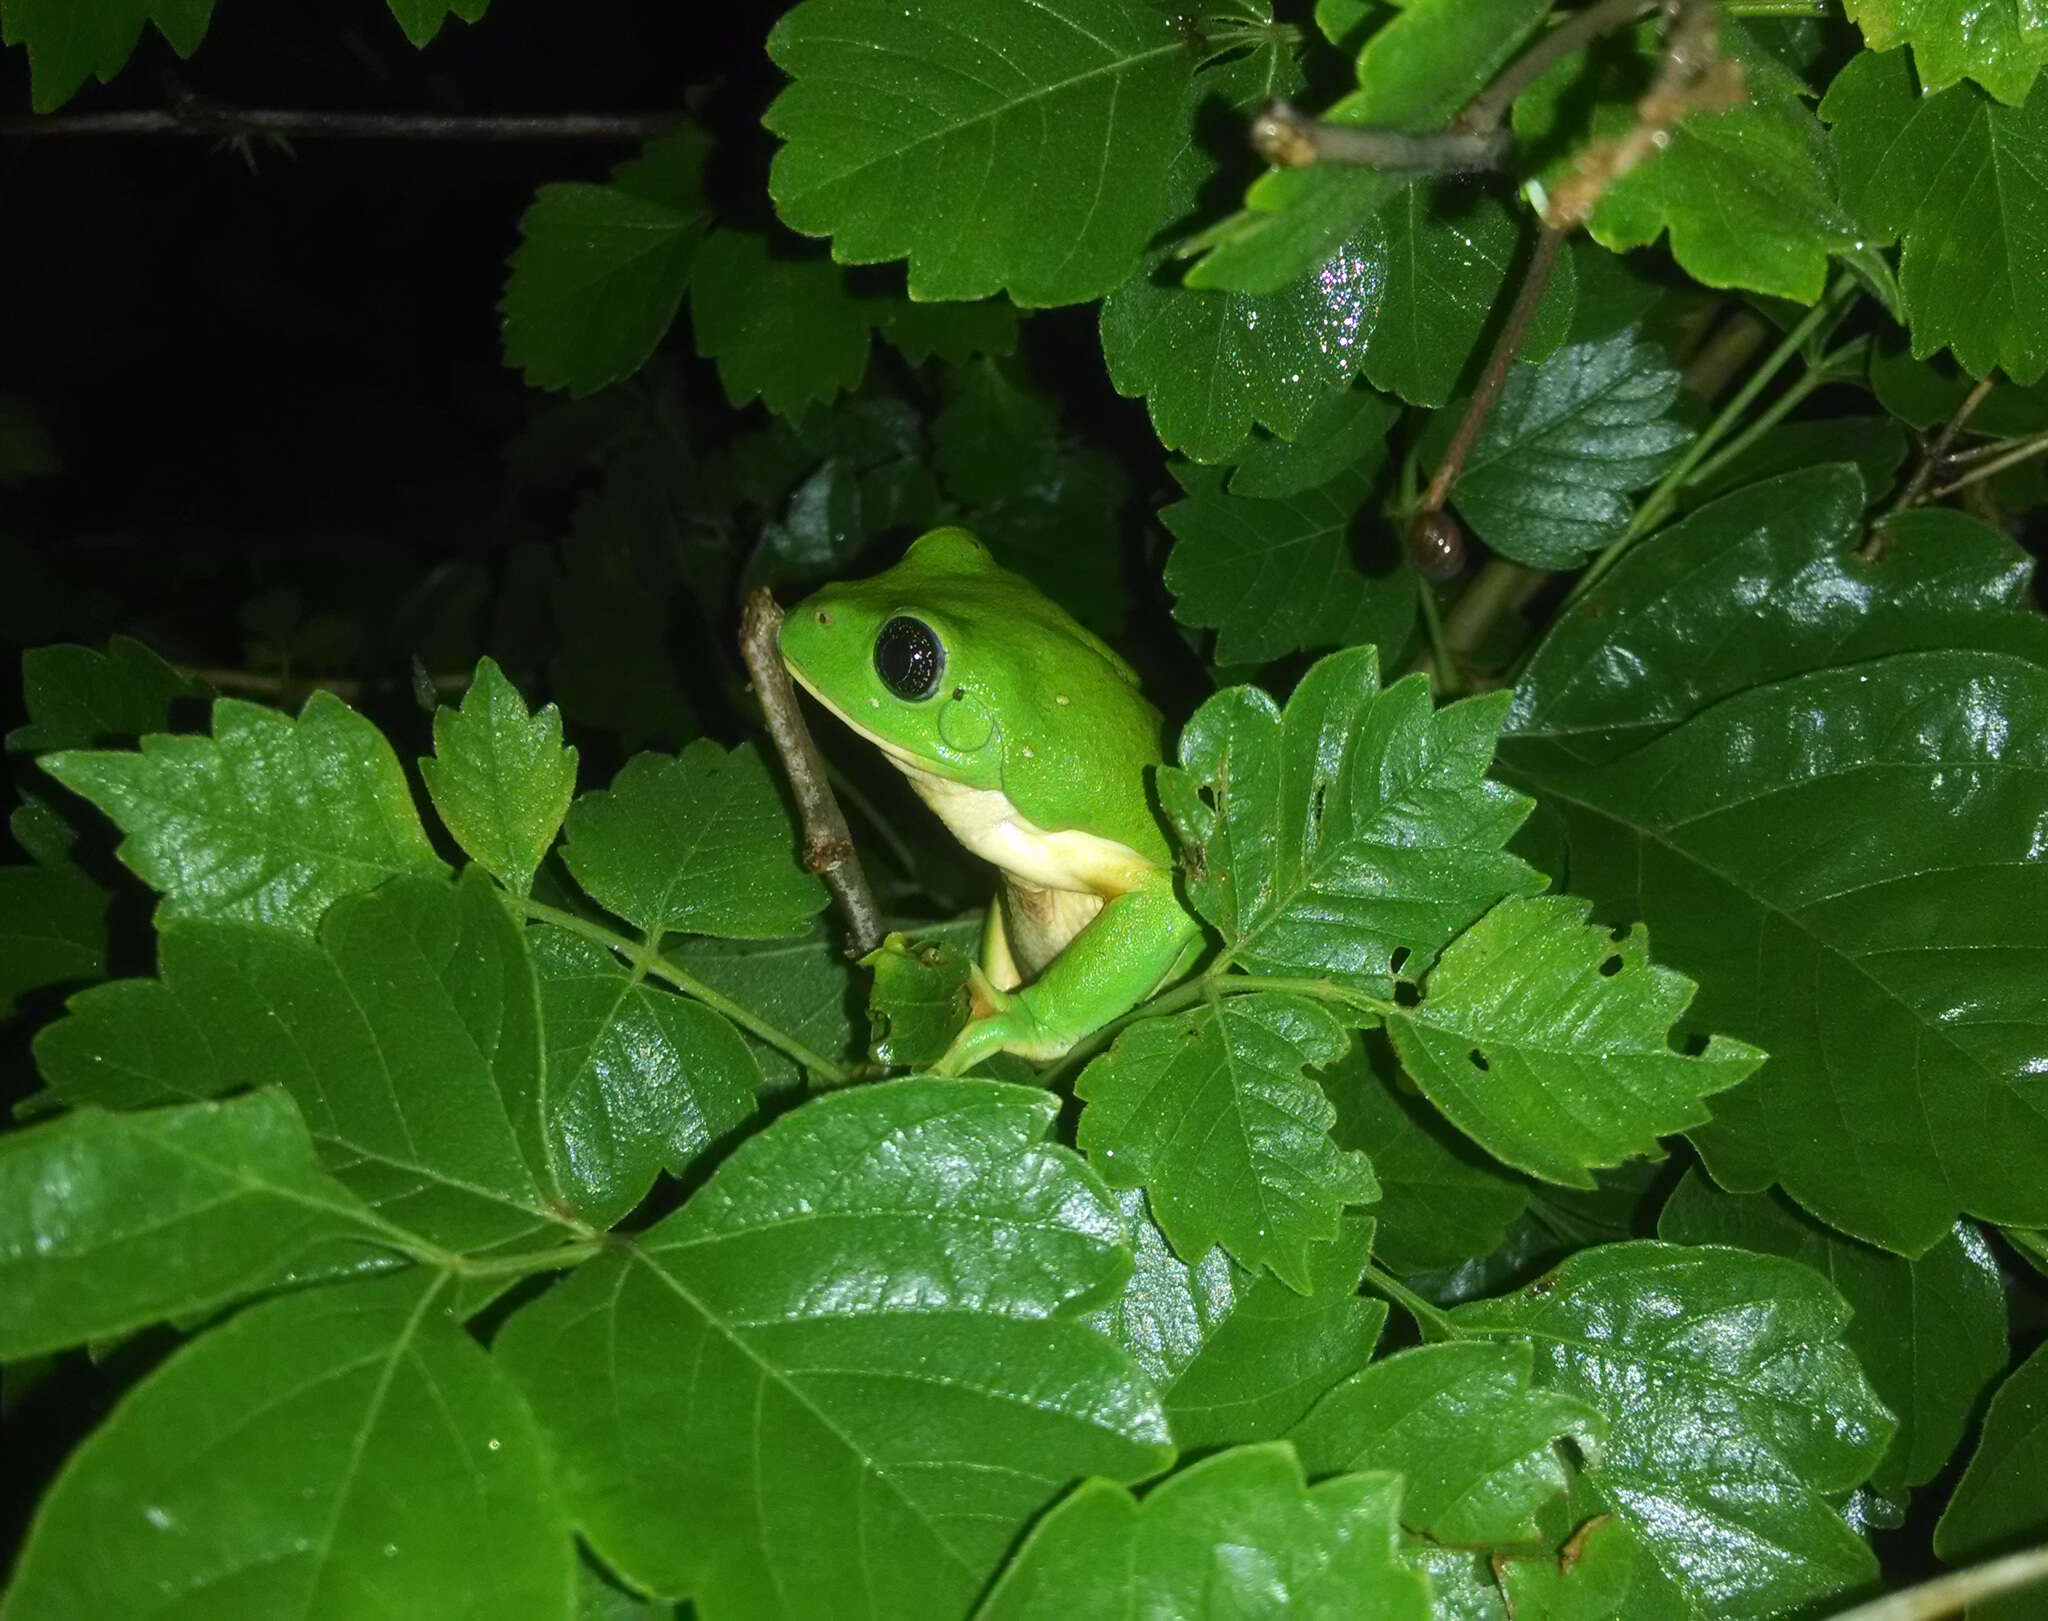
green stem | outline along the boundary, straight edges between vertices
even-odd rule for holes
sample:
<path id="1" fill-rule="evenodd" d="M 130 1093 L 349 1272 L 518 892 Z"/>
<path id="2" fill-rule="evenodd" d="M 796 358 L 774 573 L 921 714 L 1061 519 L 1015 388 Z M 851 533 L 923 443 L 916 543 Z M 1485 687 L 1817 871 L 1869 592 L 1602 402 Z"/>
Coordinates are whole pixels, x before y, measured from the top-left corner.
<path id="1" fill-rule="evenodd" d="M 1739 17 L 1776 18 L 1823 18 L 1829 15 L 1829 8 L 1824 0 L 1722 0 L 1721 10 L 1727 15 Z"/>
<path id="2" fill-rule="evenodd" d="M 1868 347 L 1868 338 L 1859 338 L 1841 347 L 1811 364 L 1802 375 L 1750 425 L 1692 472 L 1685 481 L 1688 487 L 1705 482 L 1752 447 L 1815 390 L 1836 378 L 1837 368 L 1853 354 Z"/>
<path id="3" fill-rule="evenodd" d="M 567 911 L 520 897 L 517 902 L 528 918 L 552 924 L 613 951 L 646 977 L 655 978 L 718 1012 L 767 1045 L 777 1049 L 820 1080 L 835 1086 L 847 1084 L 851 1077 L 845 1068 L 676 966 L 652 948 Z"/>
<path id="4" fill-rule="evenodd" d="M 1443 1311 L 1369 1260 L 1362 1275 L 1365 1285 L 1402 1307 L 1415 1320 L 1426 1340 L 1451 1340 L 1465 1337 L 1463 1330 Z"/>
<path id="5" fill-rule="evenodd" d="M 1436 679 L 1435 686 L 1439 695 L 1455 697 L 1463 687 L 1445 639 L 1443 621 L 1434 590 L 1426 581 L 1422 581 L 1417 593 L 1431 648 Z"/>
<path id="6" fill-rule="evenodd" d="M 444 1268 L 466 1278 L 521 1276 L 579 1265 L 601 1253 L 606 1246 L 605 1239 L 595 1238 L 556 1246 L 550 1249 L 476 1258 L 456 1256 Z"/>

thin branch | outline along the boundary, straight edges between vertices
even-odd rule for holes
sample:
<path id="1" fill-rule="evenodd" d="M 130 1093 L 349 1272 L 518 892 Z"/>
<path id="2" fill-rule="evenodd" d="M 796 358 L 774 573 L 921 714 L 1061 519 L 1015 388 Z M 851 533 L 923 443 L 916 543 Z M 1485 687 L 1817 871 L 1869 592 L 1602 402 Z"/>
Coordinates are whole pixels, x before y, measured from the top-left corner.
<path id="1" fill-rule="evenodd" d="M 848 955 L 861 958 L 879 947 L 883 934 L 880 916 L 846 824 L 826 776 L 824 764 L 797 707 L 793 687 L 779 651 L 779 634 L 783 616 L 770 591 L 762 586 L 748 595 L 739 643 L 769 730 L 795 795 L 803 829 L 805 866 L 825 879 L 846 921 Z"/>
<path id="2" fill-rule="evenodd" d="M 1963 427 L 1993 387 L 1993 379 L 1988 377 L 1975 384 L 1936 438 L 1924 451 L 1909 482 L 1885 514 L 1886 518 L 1915 505 L 1923 498 L 1938 466 L 1946 456 Z"/>
<path id="3" fill-rule="evenodd" d="M 1503 126 L 1515 97 L 1564 57 L 1652 9 L 1656 0 L 1600 0 L 1595 4 L 1566 16 L 1506 69 L 1468 105 L 1458 122 L 1469 129 L 1488 130 Z"/>
<path id="4" fill-rule="evenodd" d="M 1968 1607 L 2048 1581 L 2048 1546 L 2029 1549 L 1940 1577 L 1837 1614 L 1834 1621 L 1932 1621 L 1961 1616 Z"/>
<path id="5" fill-rule="evenodd" d="M 1928 499 L 1938 501 L 1957 493 L 1969 486 L 1994 476 L 2012 466 L 2048 452 L 2048 432 L 2015 442 L 2001 455 L 1973 466 L 1962 476 L 1932 492 Z"/>
<path id="6" fill-rule="evenodd" d="M 1343 125 L 1310 118 L 1284 100 L 1268 101 L 1254 118 L 1250 131 L 1251 144 L 1261 157 L 1278 167 L 1304 167 L 1320 164 L 1400 172 L 1455 174 L 1498 169 L 1510 148 L 1506 131 L 1457 129 L 1421 134 L 1390 129 Z"/>
<path id="7" fill-rule="evenodd" d="M 169 108 L 78 114 L 0 116 L 0 137 L 173 136 L 233 141 L 263 139 L 346 139 L 468 142 L 580 141 L 635 142 L 657 137 L 675 127 L 683 115 L 678 111 L 596 114 L 497 115 L 395 114 L 231 107 L 193 98 Z"/>

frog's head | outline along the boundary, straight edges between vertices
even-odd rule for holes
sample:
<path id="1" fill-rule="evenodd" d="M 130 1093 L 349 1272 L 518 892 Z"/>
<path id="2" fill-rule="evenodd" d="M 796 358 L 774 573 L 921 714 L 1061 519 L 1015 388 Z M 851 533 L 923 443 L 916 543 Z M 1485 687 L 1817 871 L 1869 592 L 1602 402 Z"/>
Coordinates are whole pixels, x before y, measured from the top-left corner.
<path id="1" fill-rule="evenodd" d="M 919 537 L 896 565 L 867 579 L 829 585 L 788 611 L 781 633 L 781 652 L 795 680 L 844 721 L 900 763 L 976 788 L 1002 786 L 1005 718 L 1019 721 L 1036 706 L 1040 688 L 1073 684 L 1073 663 L 1107 661 L 1120 681 L 1134 678 L 1109 649 L 1023 578 L 996 564 L 980 541 L 963 528 L 942 528 Z"/>

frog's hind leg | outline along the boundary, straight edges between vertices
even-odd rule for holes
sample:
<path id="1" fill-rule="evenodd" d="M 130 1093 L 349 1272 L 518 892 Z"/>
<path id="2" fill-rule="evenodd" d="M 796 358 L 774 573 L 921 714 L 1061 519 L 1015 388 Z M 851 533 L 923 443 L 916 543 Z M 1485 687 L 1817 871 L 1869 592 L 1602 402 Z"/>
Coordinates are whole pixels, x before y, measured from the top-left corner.
<path id="1" fill-rule="evenodd" d="M 981 973 L 995 990 L 1003 992 L 1013 991 L 1022 984 L 1022 975 L 1011 952 L 1003 917 L 1002 898 L 1000 894 L 991 897 L 985 918 L 981 944 Z"/>

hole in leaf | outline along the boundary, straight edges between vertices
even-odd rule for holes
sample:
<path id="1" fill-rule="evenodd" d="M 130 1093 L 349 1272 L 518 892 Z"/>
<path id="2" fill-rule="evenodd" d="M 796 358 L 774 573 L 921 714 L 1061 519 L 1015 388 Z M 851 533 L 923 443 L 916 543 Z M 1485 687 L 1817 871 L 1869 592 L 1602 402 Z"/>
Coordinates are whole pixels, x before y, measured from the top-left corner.
<path id="1" fill-rule="evenodd" d="M 1703 1032 L 1694 1032 L 1684 1036 L 1679 1047 L 1685 1056 L 1697 1058 L 1704 1054 L 1709 1044 L 1709 1036 Z"/>
<path id="2" fill-rule="evenodd" d="M 1394 984 L 1394 999 L 1397 1005 L 1403 1007 L 1413 1007 L 1418 1005 L 1421 999 L 1420 989 L 1410 981 L 1402 980 Z"/>
<path id="3" fill-rule="evenodd" d="M 1611 978 L 1619 974 L 1623 967 L 1623 958 L 1618 954 L 1608 956 L 1599 966 L 1599 971 L 1602 976 Z"/>
<path id="4" fill-rule="evenodd" d="M 1490 1063 L 1480 1049 L 1474 1048 L 1469 1052 L 1468 1057 L 1470 1061 L 1477 1070 L 1483 1073 L 1490 1071 Z"/>
<path id="5" fill-rule="evenodd" d="M 1410 958 L 1410 949 L 1404 946 L 1395 949 L 1389 960 L 1389 972 L 1398 975 Z"/>
<path id="6" fill-rule="evenodd" d="M 1309 810 L 1309 826 L 1311 839 L 1319 839 L 1323 825 L 1327 785 L 1320 782 L 1316 785 Z"/>
<path id="7" fill-rule="evenodd" d="M 1608 937 L 1612 942 L 1619 943 L 1625 942 L 1629 938 L 1630 931 L 1627 925 L 1616 925 L 1608 930 Z"/>

